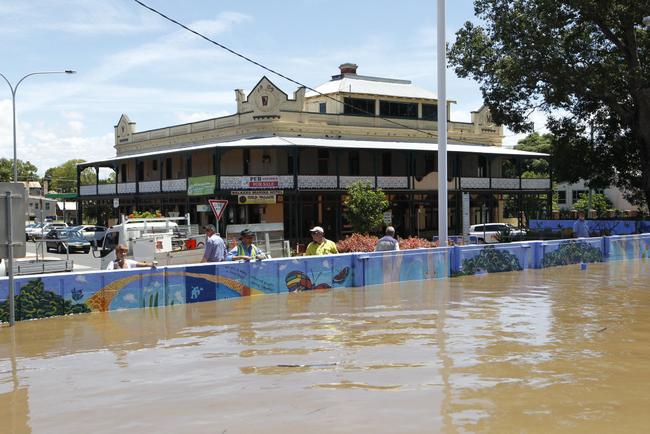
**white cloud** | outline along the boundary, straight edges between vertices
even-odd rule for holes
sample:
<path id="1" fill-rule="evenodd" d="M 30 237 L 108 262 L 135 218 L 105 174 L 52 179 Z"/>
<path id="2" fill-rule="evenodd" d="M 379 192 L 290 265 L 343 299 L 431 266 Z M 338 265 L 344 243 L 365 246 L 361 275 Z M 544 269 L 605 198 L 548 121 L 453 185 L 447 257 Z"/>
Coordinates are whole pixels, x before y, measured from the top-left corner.
<path id="1" fill-rule="evenodd" d="M 129 302 L 135 302 L 136 300 L 135 295 L 131 293 L 130 293 L 123 296 L 123 300 Z"/>

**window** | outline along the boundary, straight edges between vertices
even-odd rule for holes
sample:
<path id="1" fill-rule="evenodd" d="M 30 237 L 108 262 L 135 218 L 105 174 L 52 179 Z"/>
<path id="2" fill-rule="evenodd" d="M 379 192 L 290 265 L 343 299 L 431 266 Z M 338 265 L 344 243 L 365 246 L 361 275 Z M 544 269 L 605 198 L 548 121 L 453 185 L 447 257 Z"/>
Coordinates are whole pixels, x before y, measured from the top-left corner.
<path id="1" fill-rule="evenodd" d="M 359 153 L 358 151 L 350 151 L 349 154 L 349 175 L 354 176 L 358 176 L 360 172 L 360 168 Z"/>
<path id="2" fill-rule="evenodd" d="M 390 117 L 413 118 L 417 118 L 417 103 L 408 103 L 385 101 L 380 101 L 380 115 L 383 116 Z"/>
<path id="3" fill-rule="evenodd" d="M 138 161 L 137 164 L 137 181 L 143 181 L 144 179 L 144 162 L 142 161 Z"/>
<path id="4" fill-rule="evenodd" d="M 422 104 L 422 119 L 437 121 L 437 111 L 438 107 L 437 104 Z"/>
<path id="5" fill-rule="evenodd" d="M 559 205 L 563 205 L 566 204 L 566 191 L 558 191 L 558 199 L 557 201 Z"/>
<path id="6" fill-rule="evenodd" d="M 375 100 L 369 99 L 365 99 L 353 98 L 345 97 L 344 100 L 344 114 L 349 114 L 371 116 L 375 116 Z"/>
<path id="7" fill-rule="evenodd" d="M 250 152 L 250 149 L 244 149 L 243 152 L 243 175 L 249 175 Z"/>
<path id="8" fill-rule="evenodd" d="M 157 171 L 158 169 L 158 161 L 156 160 L 152 160 L 152 171 Z"/>
<path id="9" fill-rule="evenodd" d="M 45 209 L 48 210 L 50 209 L 50 204 L 51 203 L 47 202 L 45 204 Z"/>
<path id="10" fill-rule="evenodd" d="M 391 152 L 383 152 L 382 155 L 382 172 L 381 172 L 383 176 L 391 176 L 392 174 L 392 161 L 391 156 L 392 156 Z"/>
<path id="11" fill-rule="evenodd" d="M 293 155 L 289 154 L 288 157 L 287 163 L 288 169 L 288 174 L 293 175 L 294 173 L 294 160 Z"/>
<path id="12" fill-rule="evenodd" d="M 319 149 L 318 152 L 318 175 L 326 175 L 328 174 L 329 152 L 328 150 Z"/>
<path id="13" fill-rule="evenodd" d="M 165 178 L 168 179 L 172 179 L 172 158 L 166 158 L 164 165 L 165 165 Z"/>
<path id="14" fill-rule="evenodd" d="M 319 103 L 319 113 L 326 113 L 326 103 Z"/>
<path id="15" fill-rule="evenodd" d="M 487 177 L 487 158 L 483 156 L 479 156 L 478 159 L 478 165 L 477 176 L 481 178 L 483 177 Z"/>
<path id="16" fill-rule="evenodd" d="M 124 164 L 121 164 L 120 174 L 121 180 L 122 183 L 127 182 L 127 166 L 124 162 Z"/>

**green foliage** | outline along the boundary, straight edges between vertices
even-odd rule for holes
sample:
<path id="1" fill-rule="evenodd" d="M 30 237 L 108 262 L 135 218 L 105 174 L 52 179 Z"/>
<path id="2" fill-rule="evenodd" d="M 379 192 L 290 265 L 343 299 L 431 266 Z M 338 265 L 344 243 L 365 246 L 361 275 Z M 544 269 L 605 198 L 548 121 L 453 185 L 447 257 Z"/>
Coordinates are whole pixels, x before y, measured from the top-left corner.
<path id="1" fill-rule="evenodd" d="M 385 194 L 381 189 L 373 189 L 369 183 L 363 182 L 355 182 L 347 188 L 347 196 L 343 203 L 347 208 L 347 217 L 356 232 L 366 234 L 372 231 L 380 228 L 383 223 L 383 214 L 389 207 L 389 203 Z"/>
<path id="2" fill-rule="evenodd" d="M 501 251 L 494 248 L 494 246 L 485 246 L 478 255 L 473 258 L 463 260 L 459 275 L 473 275 L 482 271 L 489 273 L 499 272 L 516 271 L 523 270 L 516 255 L 511 254 L 506 250 Z"/>
<path id="3" fill-rule="evenodd" d="M 28 161 L 23 161 L 17 158 L 17 171 L 18 181 L 35 180 L 37 179 L 37 167 Z M 0 158 L 0 182 L 9 182 L 13 181 L 13 159 Z"/>
<path id="4" fill-rule="evenodd" d="M 41 318 L 59 315 L 64 315 L 74 313 L 84 313 L 92 311 L 84 304 L 74 304 L 53 292 L 45 290 L 41 279 L 32 279 L 21 290 L 19 295 L 15 298 L 16 306 L 16 320 L 23 320 Z M 9 320 L 9 301 L 6 300 L 0 303 L 0 321 L 5 322 Z"/>
<path id="5" fill-rule="evenodd" d="M 637 201 L 650 198 L 650 74 L 650 31 L 640 22 L 648 13 L 649 1 L 612 0 L 605 2 L 586 0 L 563 1 L 559 0 L 475 0 L 475 12 L 480 25 L 467 22 L 456 34 L 456 40 L 449 50 L 450 63 L 460 77 L 469 77 L 479 81 L 485 102 L 495 122 L 508 126 L 516 132 L 532 131 L 533 124 L 529 116 L 535 109 L 549 114 L 547 125 L 552 134 L 552 167 L 557 180 L 571 182 L 586 178 L 592 188 L 603 188 L 609 185 L 616 185 L 628 193 L 628 198 Z"/>
<path id="6" fill-rule="evenodd" d="M 541 135 L 537 132 L 533 132 L 523 139 L 519 141 L 515 148 L 518 150 L 550 154 L 552 150 L 552 134 L 547 134 Z M 523 168 L 522 178 L 542 178 L 550 176 L 549 167 L 549 163 L 547 159 L 542 158 L 538 159 L 525 160 Z"/>
<path id="7" fill-rule="evenodd" d="M 602 252 L 598 249 L 582 241 L 568 240 L 561 243 L 557 251 L 545 254 L 543 266 L 546 267 L 573 264 L 584 262 L 602 262 L 603 260 Z"/>
<path id="8" fill-rule="evenodd" d="M 593 193 L 591 200 L 591 209 L 596 209 L 598 216 L 605 215 L 608 209 L 611 209 L 613 205 L 611 201 L 603 194 L 599 194 Z M 573 208 L 577 210 L 583 210 L 587 214 L 589 207 L 589 195 L 585 193 L 581 193 L 577 201 L 573 203 Z"/>
<path id="9" fill-rule="evenodd" d="M 82 159 L 71 159 L 60 165 L 49 169 L 46 171 L 44 177 L 50 179 L 49 184 L 49 189 L 62 193 L 76 193 L 76 183 L 77 177 L 76 164 L 86 162 Z M 81 177 L 81 183 L 85 185 L 90 184 L 94 184 L 96 176 L 93 170 L 89 169 L 82 172 Z"/>

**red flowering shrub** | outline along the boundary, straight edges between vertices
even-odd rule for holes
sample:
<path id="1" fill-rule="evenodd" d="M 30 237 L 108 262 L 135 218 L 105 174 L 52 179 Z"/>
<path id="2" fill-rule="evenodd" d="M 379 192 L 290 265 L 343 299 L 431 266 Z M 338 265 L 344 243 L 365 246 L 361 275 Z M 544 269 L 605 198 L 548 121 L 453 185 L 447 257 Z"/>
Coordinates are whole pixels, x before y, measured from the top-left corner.
<path id="1" fill-rule="evenodd" d="M 355 233 L 336 243 L 337 248 L 340 253 L 357 252 L 373 252 L 378 239 L 376 236 L 357 234 L 359 233 Z"/>
<path id="2" fill-rule="evenodd" d="M 399 244 L 400 250 L 404 250 L 420 248 L 427 248 L 436 247 L 436 244 L 434 242 L 424 239 L 416 237 L 411 237 L 399 240 Z"/>

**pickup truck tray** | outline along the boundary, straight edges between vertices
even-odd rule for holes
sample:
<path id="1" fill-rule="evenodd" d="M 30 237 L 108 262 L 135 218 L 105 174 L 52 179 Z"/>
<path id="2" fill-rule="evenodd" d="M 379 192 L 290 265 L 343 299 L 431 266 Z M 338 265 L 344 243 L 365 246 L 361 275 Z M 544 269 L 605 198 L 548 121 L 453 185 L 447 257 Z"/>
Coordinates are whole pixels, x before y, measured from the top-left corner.
<path id="1" fill-rule="evenodd" d="M 13 267 L 14 275 L 21 275 L 40 274 L 47 273 L 68 272 L 72 271 L 74 267 L 74 261 L 62 259 L 63 260 L 40 260 L 14 261 Z"/>

